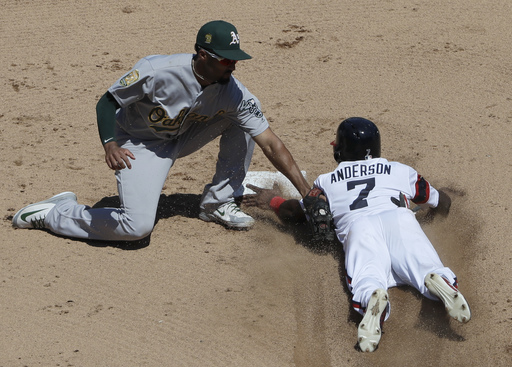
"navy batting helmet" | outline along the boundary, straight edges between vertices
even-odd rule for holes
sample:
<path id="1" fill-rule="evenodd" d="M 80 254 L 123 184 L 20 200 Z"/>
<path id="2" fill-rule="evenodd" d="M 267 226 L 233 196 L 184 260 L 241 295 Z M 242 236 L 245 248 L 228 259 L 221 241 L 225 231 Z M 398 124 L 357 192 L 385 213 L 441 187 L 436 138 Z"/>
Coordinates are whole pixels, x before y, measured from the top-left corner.
<path id="1" fill-rule="evenodd" d="M 333 147 L 334 159 L 339 163 L 343 161 L 351 161 L 362 160 L 380 157 L 381 151 L 380 133 L 376 125 L 371 121 L 367 119 L 359 117 L 350 117 L 341 122 L 337 129 L 336 140 L 332 143 Z"/>

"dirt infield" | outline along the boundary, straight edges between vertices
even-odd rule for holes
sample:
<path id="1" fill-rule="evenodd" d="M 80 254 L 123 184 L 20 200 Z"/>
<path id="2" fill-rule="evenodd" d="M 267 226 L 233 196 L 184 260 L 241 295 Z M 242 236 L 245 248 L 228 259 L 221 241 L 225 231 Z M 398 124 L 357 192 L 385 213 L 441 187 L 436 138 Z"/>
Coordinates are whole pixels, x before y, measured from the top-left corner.
<path id="1" fill-rule="evenodd" d="M 152 366 L 249 366 L 253 367 L 404 366 L 512 366 L 511 212 L 507 197 L 512 185 L 512 169 L 509 159 L 512 137 L 511 0 L 467 1 L 290 1 L 113 1 L 3 0 L 0 17 L 2 105 L 0 109 L 0 203 L 3 213 L 0 223 L 0 366 Z M 142 57 L 153 54 L 192 53 L 198 27 L 212 19 L 224 19 L 237 25 L 243 47 L 254 59 L 238 63 L 235 75 L 259 98 L 273 130 L 281 137 L 310 181 L 334 167 L 331 143 L 337 123 L 349 116 L 372 118 L 382 131 L 384 157 L 412 165 L 435 186 L 452 188 L 453 208 L 451 216 L 423 225 L 443 260 L 458 276 L 460 288 L 472 306 L 473 320 L 464 326 L 446 318 L 443 307 L 406 288 L 390 290 L 392 310 L 378 351 L 366 355 L 355 350 L 358 317 L 350 309 L 342 273 L 343 255 L 340 250 L 317 251 L 283 229 L 273 214 L 254 209 L 248 210 L 258 221 L 254 229 L 242 233 L 197 219 L 199 195 L 214 174 L 217 142 L 175 164 L 164 189 L 157 224 L 149 241 L 130 247 L 68 239 L 37 230 L 14 230 L 10 222 L 17 209 L 66 190 L 76 192 L 79 202 L 90 206 L 116 203 L 117 191 L 113 174 L 106 165 L 96 126 L 95 103 L 111 84 Z M 258 148 L 251 164 L 252 171 L 274 170 Z"/>

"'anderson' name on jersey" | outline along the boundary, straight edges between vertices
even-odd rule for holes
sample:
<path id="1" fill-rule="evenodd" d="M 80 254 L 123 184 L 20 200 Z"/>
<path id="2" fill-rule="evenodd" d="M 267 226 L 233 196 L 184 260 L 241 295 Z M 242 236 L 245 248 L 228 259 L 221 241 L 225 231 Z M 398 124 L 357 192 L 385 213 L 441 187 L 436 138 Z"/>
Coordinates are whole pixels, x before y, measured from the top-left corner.
<path id="1" fill-rule="evenodd" d="M 364 165 L 366 164 L 355 164 L 348 166 L 342 167 L 331 174 L 331 184 L 339 181 L 353 178 L 364 177 L 369 175 L 380 174 L 384 174 L 391 175 L 391 164 L 375 163 L 377 164 Z"/>

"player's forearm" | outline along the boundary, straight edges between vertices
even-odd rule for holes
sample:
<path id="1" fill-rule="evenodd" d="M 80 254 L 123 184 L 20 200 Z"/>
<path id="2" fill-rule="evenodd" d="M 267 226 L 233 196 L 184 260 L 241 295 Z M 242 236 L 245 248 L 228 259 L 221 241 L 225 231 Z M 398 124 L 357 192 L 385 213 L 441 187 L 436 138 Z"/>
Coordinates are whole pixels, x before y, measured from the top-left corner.
<path id="1" fill-rule="evenodd" d="M 97 104 L 96 108 L 97 116 L 97 121 L 98 129 L 101 141 L 103 145 L 107 143 L 115 140 L 116 112 L 119 107 L 120 107 L 112 95 L 107 91 L 100 99 Z"/>
<path id="2" fill-rule="evenodd" d="M 299 167 L 286 147 L 280 142 L 277 146 L 273 146 L 268 149 L 263 149 L 264 153 L 274 166 L 278 170 L 286 176 L 298 190 L 302 197 L 306 196 L 310 189 L 309 185 L 300 171 Z"/>

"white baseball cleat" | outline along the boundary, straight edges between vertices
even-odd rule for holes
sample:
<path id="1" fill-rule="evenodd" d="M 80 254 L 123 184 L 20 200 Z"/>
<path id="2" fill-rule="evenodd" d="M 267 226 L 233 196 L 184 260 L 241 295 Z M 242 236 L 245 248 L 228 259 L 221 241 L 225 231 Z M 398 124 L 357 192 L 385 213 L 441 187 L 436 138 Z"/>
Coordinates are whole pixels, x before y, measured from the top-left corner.
<path id="1" fill-rule="evenodd" d="M 447 279 L 435 273 L 429 273 L 425 278 L 425 285 L 430 292 L 432 294 L 440 299 L 444 304 L 446 310 L 451 317 L 459 322 L 466 323 L 471 319 L 471 312 L 468 304 L 464 297 L 461 293 L 455 286 L 451 285 Z"/>
<path id="2" fill-rule="evenodd" d="M 31 204 L 19 210 L 14 216 L 12 222 L 13 227 L 18 228 L 25 228 L 44 229 L 45 225 L 44 221 L 49 211 L 55 206 L 57 202 L 64 200 L 72 200 L 77 201 L 77 198 L 75 194 L 71 192 L 63 192 L 46 200 Z"/>
<path id="3" fill-rule="evenodd" d="M 199 214 L 199 218 L 207 222 L 216 222 L 222 224 L 228 228 L 241 229 L 248 229 L 254 225 L 255 221 L 252 217 L 243 212 L 237 204 L 233 201 L 222 204 L 216 210 L 211 213 L 207 213 L 203 211 Z"/>
<path id="4" fill-rule="evenodd" d="M 380 341 L 382 334 L 382 325 L 385 315 L 385 311 L 388 305 L 389 300 L 387 291 L 379 288 L 375 290 L 372 294 L 363 318 L 358 327 L 358 345 L 362 352 L 372 352 L 376 350 Z"/>

